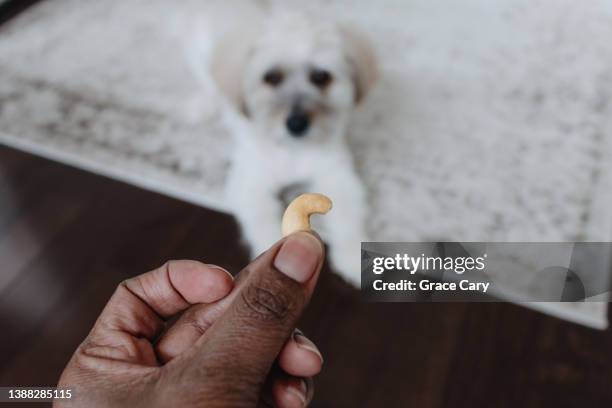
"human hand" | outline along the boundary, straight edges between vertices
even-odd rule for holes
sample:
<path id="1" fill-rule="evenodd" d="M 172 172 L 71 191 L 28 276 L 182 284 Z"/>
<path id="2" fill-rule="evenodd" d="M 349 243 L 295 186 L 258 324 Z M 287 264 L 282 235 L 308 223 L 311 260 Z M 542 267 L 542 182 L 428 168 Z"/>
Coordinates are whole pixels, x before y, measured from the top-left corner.
<path id="1" fill-rule="evenodd" d="M 221 268 L 190 261 L 173 261 L 156 270 L 128 280 L 119 285 L 86 339 L 77 349 L 60 378 L 59 386 L 73 388 L 74 398 L 70 401 L 57 401 L 56 405 L 99 407 L 257 407 L 270 406 L 282 408 L 303 407 L 311 400 L 313 388 L 309 378 L 321 370 L 322 358 L 315 345 L 293 329 L 315 289 L 324 256 L 323 244 L 313 235 L 301 231 L 280 241 L 245 268 L 239 275 L 235 285 L 231 276 Z M 179 318 L 170 326 L 167 321 L 180 314 Z"/>

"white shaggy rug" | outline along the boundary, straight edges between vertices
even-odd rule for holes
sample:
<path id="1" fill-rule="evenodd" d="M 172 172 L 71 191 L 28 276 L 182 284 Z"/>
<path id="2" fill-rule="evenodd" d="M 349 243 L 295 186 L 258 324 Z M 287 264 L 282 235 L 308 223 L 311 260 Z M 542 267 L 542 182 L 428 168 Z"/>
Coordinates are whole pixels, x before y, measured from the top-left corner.
<path id="1" fill-rule="evenodd" d="M 274 0 L 354 23 L 369 35 L 377 49 L 382 67 L 381 81 L 356 116 L 351 136 L 358 169 L 367 184 L 372 207 L 371 238 L 382 241 L 450 240 L 455 241 L 612 241 L 612 46 L 612 3 L 565 0 L 496 0 L 450 1 L 408 0 L 364 1 L 317 0 L 309 2 Z M 201 88 L 186 66 L 176 22 L 205 15 L 212 9 L 207 1 L 133 0 L 98 1 L 56 0 L 42 2 L 0 30 L 0 142 L 53 158 L 216 209 L 224 210 L 223 189 L 231 140 L 220 124 L 219 107 L 211 93 Z M 596 327 L 606 327 L 605 303 L 560 304 L 540 303 L 534 307 Z"/>

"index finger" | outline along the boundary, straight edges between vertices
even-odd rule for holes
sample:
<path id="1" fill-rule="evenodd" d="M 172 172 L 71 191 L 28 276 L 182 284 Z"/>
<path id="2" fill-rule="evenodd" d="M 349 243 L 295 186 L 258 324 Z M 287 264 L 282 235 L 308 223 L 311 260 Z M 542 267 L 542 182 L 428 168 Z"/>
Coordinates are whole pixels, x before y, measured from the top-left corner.
<path id="1" fill-rule="evenodd" d="M 150 340 L 157 336 L 164 326 L 164 321 L 194 304 L 203 303 L 212 303 L 226 296 L 231 290 L 233 286 L 233 278 L 228 272 L 219 267 L 194 261 L 181 260 L 168 262 L 161 267 L 149 272 L 124 281 L 118 287 L 101 314 L 92 331 L 93 336 L 101 331 L 121 331 L 137 337 L 144 337 Z"/>

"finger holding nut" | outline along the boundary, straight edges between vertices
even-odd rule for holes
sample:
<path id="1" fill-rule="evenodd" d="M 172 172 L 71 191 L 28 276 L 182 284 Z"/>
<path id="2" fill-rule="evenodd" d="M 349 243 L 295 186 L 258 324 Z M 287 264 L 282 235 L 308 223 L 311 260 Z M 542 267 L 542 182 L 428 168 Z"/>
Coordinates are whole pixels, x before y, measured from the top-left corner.
<path id="1" fill-rule="evenodd" d="M 310 218 L 311 214 L 324 214 L 330 211 L 332 207 L 332 202 L 326 195 L 315 193 L 305 193 L 296 198 L 290 203 L 285 212 L 282 219 L 282 236 L 285 237 L 299 231 L 311 231 Z"/>

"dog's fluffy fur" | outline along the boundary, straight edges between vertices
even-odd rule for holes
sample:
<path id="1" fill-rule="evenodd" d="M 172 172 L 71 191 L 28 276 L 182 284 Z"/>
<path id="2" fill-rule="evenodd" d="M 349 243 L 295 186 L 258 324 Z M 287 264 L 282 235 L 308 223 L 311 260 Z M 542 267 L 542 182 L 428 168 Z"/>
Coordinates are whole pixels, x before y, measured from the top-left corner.
<path id="1" fill-rule="evenodd" d="M 329 246 L 332 265 L 346 280 L 356 285 L 360 283 L 360 241 L 366 240 L 364 223 L 367 212 L 364 188 L 353 167 L 352 158 L 345 141 L 348 121 L 355 106 L 365 97 L 376 78 L 376 66 L 373 52 L 365 39 L 353 29 L 322 21 L 300 13 L 284 11 L 273 13 L 258 23 L 253 22 L 224 37 L 212 54 L 211 67 L 212 78 L 229 103 L 226 114 L 228 125 L 236 138 L 235 150 L 227 188 L 227 198 L 256 256 L 280 238 L 280 222 L 288 191 L 295 193 L 305 191 L 324 193 L 333 200 L 334 208 L 315 225 Z M 289 119 L 297 115 L 299 121 L 290 128 Z"/>

